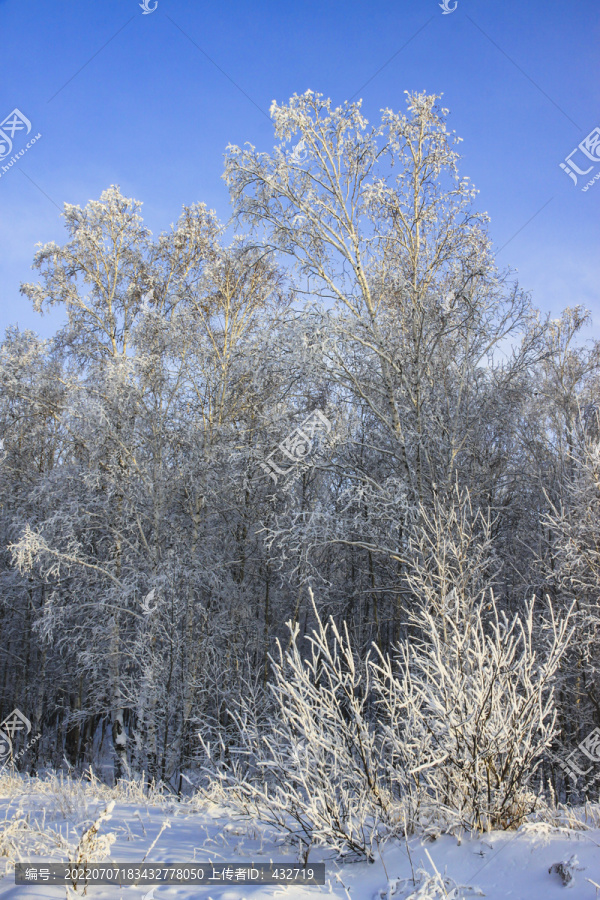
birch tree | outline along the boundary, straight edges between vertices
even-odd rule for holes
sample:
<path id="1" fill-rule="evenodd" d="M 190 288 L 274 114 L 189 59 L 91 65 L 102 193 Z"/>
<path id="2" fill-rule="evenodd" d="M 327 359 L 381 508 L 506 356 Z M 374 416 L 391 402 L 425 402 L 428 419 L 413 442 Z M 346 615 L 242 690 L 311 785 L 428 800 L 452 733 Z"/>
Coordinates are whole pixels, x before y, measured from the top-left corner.
<path id="1" fill-rule="evenodd" d="M 363 478 L 359 489 L 377 493 L 380 508 L 390 507 L 401 483 L 407 500 L 390 533 L 352 538 L 365 552 L 403 561 L 418 503 L 430 503 L 434 493 L 450 498 L 457 477 L 465 480 L 481 447 L 489 443 L 489 428 L 499 434 L 506 426 L 506 409 L 518 407 L 518 379 L 539 356 L 540 332 L 527 297 L 496 269 L 486 228 L 486 216 L 473 211 L 476 192 L 458 172 L 457 137 L 446 128 L 446 112 L 432 95 L 409 94 L 407 115 L 384 109 L 380 124 L 370 127 L 357 102 L 335 108 L 320 95 L 309 91 L 284 105 L 272 104 L 271 114 L 280 144 L 270 155 L 252 147 L 229 146 L 225 173 L 238 219 L 253 227 L 257 241 L 289 257 L 295 263 L 299 291 L 320 298 L 324 307 L 315 325 L 326 375 L 368 412 L 372 448 L 385 445 L 389 460 L 387 483 Z M 468 487 L 492 506 L 498 499 L 489 481 Z M 502 362 L 500 350 L 512 341 L 512 355 Z M 304 153 L 289 152 L 286 145 L 299 140 Z M 345 538 L 331 535 L 339 546 Z M 350 528 L 359 531 L 358 520 Z"/>

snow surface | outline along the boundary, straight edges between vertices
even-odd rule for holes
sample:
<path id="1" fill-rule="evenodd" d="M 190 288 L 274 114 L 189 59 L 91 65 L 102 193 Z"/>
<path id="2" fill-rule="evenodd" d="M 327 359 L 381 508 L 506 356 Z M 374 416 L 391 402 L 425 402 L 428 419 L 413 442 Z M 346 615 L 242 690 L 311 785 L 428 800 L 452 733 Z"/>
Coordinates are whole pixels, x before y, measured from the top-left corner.
<path id="1" fill-rule="evenodd" d="M 439 898 L 455 900 L 483 895 L 492 900 L 558 900 L 562 898 L 596 900 L 597 890 L 587 879 L 600 884 L 600 827 L 582 831 L 537 822 L 524 825 L 517 833 L 493 832 L 482 837 L 444 835 L 430 841 L 414 838 L 406 845 L 400 841 L 388 842 L 375 863 L 340 863 L 328 858 L 327 850 L 312 850 L 309 862 L 326 861 L 326 886 L 243 886 L 232 884 L 217 886 L 88 886 L 86 897 L 96 900 L 124 900 L 136 898 L 150 900 L 239 900 L 284 897 L 290 900 L 307 900 L 321 896 L 358 900 L 433 900 Z M 149 800 L 135 798 L 116 801 L 111 820 L 103 823 L 99 832 L 117 835 L 109 856 L 112 862 L 140 862 L 147 855 L 149 863 L 298 861 L 295 848 L 266 827 L 236 819 L 226 805 L 203 801 Z M 65 887 L 16 886 L 10 860 L 49 862 L 75 858 L 64 849 L 76 846 L 78 837 L 106 807 L 107 799 L 80 789 L 70 792 L 65 784 L 55 782 L 51 792 L 30 790 L 11 796 L 0 796 L 0 897 L 18 900 L 38 900 L 65 897 Z M 436 871 L 455 880 L 446 884 L 446 893 L 423 885 L 424 874 L 412 882 L 410 855 L 415 872 L 425 869 L 433 879 Z M 549 873 L 550 866 L 573 858 L 574 878 L 566 888 L 558 874 Z M 168 823 L 151 852 L 147 852 L 167 819 Z M 465 886 L 452 892 L 453 882 Z"/>

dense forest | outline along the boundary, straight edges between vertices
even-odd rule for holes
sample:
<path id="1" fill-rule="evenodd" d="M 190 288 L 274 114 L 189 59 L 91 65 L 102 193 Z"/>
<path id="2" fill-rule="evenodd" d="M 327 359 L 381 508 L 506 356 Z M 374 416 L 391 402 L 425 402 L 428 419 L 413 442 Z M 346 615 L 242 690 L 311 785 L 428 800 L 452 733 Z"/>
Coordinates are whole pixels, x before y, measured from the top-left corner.
<path id="1" fill-rule="evenodd" d="M 45 769 L 94 770 L 109 782 L 127 775 L 162 783 L 175 793 L 219 779 L 252 814 L 276 823 L 292 820 L 307 845 L 324 834 L 338 849 L 369 855 L 376 823 L 393 825 L 400 801 L 410 828 L 436 813 L 472 825 L 516 826 L 543 795 L 568 798 L 596 789 L 570 776 L 561 764 L 600 724 L 600 442 L 600 342 L 580 339 L 590 314 L 569 297 L 559 319 L 543 315 L 513 277 L 497 268 L 486 216 L 476 211 L 476 191 L 459 170 L 458 141 L 436 96 L 409 94 L 406 114 L 385 110 L 378 125 L 368 125 L 357 102 L 337 108 L 311 91 L 271 108 L 278 144 L 269 155 L 250 146 L 228 146 L 224 174 L 235 214 L 226 227 L 202 202 L 184 208 L 178 221 L 157 238 L 144 226 L 140 203 L 113 186 L 84 208 L 64 204 L 65 242 L 41 245 L 32 264 L 37 278 L 20 289 L 38 311 L 58 306 L 67 322 L 50 340 L 10 327 L 0 349 L 1 488 L 0 719 L 17 707 L 41 736 L 13 765 L 32 775 Z"/>

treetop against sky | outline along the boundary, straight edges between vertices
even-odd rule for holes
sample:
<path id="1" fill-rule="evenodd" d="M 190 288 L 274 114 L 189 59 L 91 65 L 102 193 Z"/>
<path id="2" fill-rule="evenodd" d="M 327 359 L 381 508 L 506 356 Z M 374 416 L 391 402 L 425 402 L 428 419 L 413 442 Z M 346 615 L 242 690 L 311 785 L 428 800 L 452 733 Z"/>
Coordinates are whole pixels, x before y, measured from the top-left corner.
<path id="1" fill-rule="evenodd" d="M 5 74 L 0 90 L 0 327 L 16 323 L 49 336 L 62 321 L 57 311 L 40 320 L 18 288 L 29 279 L 36 243 L 64 239 L 63 203 L 84 205 L 112 184 L 119 184 L 124 194 L 144 202 L 144 221 L 156 234 L 176 220 L 183 205 L 203 201 L 225 222 L 231 212 L 227 186 L 221 177 L 227 144 L 250 144 L 267 153 L 278 143 L 270 117 L 271 101 L 281 104 L 310 88 L 332 99 L 334 106 L 362 98 L 362 113 L 372 124 L 379 122 L 381 108 L 404 113 L 406 91 L 439 94 L 450 113 L 448 126 L 461 137 L 459 171 L 478 188 L 477 208 L 490 214 L 490 233 L 499 267 L 515 267 L 522 286 L 542 309 L 557 315 L 565 305 L 583 304 L 592 310 L 591 334 L 598 335 L 597 220 L 600 162 L 597 62 L 593 55 L 598 43 L 598 7 L 589 0 L 574 8 L 535 1 L 516 8 L 496 2 L 413 0 L 404 3 L 340 4 L 230 4 L 227 8 L 176 0 L 114 0 L 74 5 L 64 0 L 49 5 L 39 0 L 0 0 L 0 30 L 4 36 Z M 299 143 L 291 133 L 289 151 Z"/>

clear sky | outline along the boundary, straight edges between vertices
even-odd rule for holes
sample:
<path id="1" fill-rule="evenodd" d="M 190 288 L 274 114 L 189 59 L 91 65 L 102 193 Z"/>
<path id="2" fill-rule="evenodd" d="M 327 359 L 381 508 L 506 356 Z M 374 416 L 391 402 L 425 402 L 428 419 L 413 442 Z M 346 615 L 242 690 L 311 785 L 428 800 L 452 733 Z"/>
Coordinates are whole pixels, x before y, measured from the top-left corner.
<path id="1" fill-rule="evenodd" d="M 443 94 L 442 104 L 450 110 L 449 127 L 462 137 L 460 170 L 480 190 L 477 206 L 491 216 L 490 230 L 501 266 L 511 266 L 537 306 L 557 317 L 563 307 L 583 304 L 593 312 L 593 324 L 585 336 L 600 337 L 600 178 L 586 191 L 580 190 L 600 169 L 600 144 L 591 147 L 597 162 L 577 151 L 571 162 L 591 172 L 576 185 L 559 165 L 600 123 L 600 5 L 597 0 L 510 0 L 445 0 L 453 12 L 444 14 L 439 0 L 334 0 L 193 2 L 189 0 L 159 0 L 154 12 L 144 14 L 137 0 L 0 0 L 2 71 L 0 83 L 0 122 L 17 107 L 31 123 L 31 132 L 15 131 L 12 153 L 0 161 L 0 334 L 12 323 L 49 337 L 60 320 L 55 313 L 40 318 L 19 293 L 19 283 L 36 277 L 30 268 L 36 242 L 63 241 L 65 234 L 60 213 L 64 202 L 84 205 L 112 184 L 143 203 L 145 223 L 157 234 L 177 219 L 182 205 L 204 200 L 226 222 L 231 212 L 222 173 L 225 145 L 247 141 L 266 151 L 275 143 L 268 112 L 271 101 L 286 102 L 292 94 L 312 89 L 339 103 L 361 97 L 366 118 L 377 123 L 381 107 L 405 110 L 405 89 Z M 4 173 L 2 167 L 38 133 L 42 136 Z"/>

